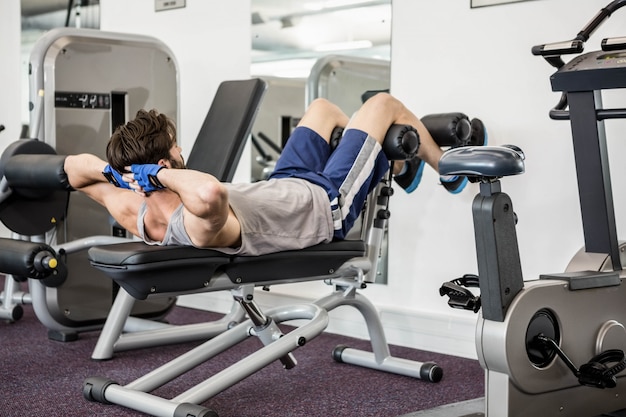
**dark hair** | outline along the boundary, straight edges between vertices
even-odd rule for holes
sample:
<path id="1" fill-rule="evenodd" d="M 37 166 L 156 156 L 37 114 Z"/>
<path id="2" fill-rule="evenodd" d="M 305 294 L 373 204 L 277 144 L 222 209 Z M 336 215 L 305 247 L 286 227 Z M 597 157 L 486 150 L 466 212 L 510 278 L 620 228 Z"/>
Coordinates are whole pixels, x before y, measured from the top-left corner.
<path id="1" fill-rule="evenodd" d="M 135 118 L 127 123 L 116 128 L 107 145 L 106 156 L 111 167 L 119 172 L 125 172 L 125 167 L 135 164 L 153 164 L 162 159 L 170 160 L 170 151 L 176 142 L 176 129 L 173 121 L 166 116 L 153 109 L 149 111 L 139 110 Z"/>

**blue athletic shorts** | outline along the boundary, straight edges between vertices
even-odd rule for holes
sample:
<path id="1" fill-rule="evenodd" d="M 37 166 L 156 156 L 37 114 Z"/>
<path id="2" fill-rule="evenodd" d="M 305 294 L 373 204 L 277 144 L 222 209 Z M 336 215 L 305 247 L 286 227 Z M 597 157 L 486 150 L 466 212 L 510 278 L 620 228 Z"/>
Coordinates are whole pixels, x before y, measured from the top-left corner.
<path id="1" fill-rule="evenodd" d="M 344 239 L 356 220 L 360 215 L 368 194 L 376 187 L 389 168 L 389 163 L 379 144 L 365 132 L 357 129 L 347 129 L 336 149 L 332 153 L 328 143 L 316 132 L 306 127 L 300 126 L 294 130 L 281 154 L 270 178 L 301 178 L 324 188 L 328 194 L 333 217 L 336 239 Z"/>

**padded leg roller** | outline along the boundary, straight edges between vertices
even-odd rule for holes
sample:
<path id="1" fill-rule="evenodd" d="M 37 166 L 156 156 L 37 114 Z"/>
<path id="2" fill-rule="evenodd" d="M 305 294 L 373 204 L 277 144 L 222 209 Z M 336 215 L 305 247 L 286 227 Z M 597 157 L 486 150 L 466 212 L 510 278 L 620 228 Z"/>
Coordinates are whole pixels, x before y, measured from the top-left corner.
<path id="1" fill-rule="evenodd" d="M 48 194 L 55 190 L 72 191 L 71 187 L 64 169 L 65 155 L 36 155 L 22 154 L 13 156 L 9 159 L 4 167 L 5 176 L 10 187 L 17 193 L 25 197 L 35 199 Z"/>
<path id="2" fill-rule="evenodd" d="M 341 127 L 335 127 L 331 133 L 330 141 L 329 143 L 331 147 L 331 150 L 335 150 L 341 140 L 343 134 L 343 130 L 345 130 Z"/>
<path id="3" fill-rule="evenodd" d="M 409 125 L 394 124 L 388 130 L 382 146 L 384 152 L 389 160 L 407 160 L 412 158 L 417 154 L 420 143 L 419 136 L 416 129 Z"/>
<path id="4" fill-rule="evenodd" d="M 443 113 L 423 116 L 421 120 L 437 144 L 441 147 L 459 147 L 468 145 L 471 138 L 471 125 L 469 119 L 465 114 L 459 112 Z"/>
<path id="5" fill-rule="evenodd" d="M 32 242 L 16 240 L 5 238 L 0 238 L 0 272 L 8 274 L 37 279 L 43 279 L 57 273 L 57 269 L 59 262 L 53 249 L 47 245 L 43 243 Z"/>
<path id="6" fill-rule="evenodd" d="M 413 158 L 418 152 L 420 142 L 418 133 L 416 129 L 410 125 L 398 124 L 394 124 L 388 129 L 382 145 L 383 151 L 389 160 L 407 160 Z M 342 138 L 343 129 L 337 126 L 331 134 L 330 143 L 331 149 L 335 150 Z"/>
<path id="7" fill-rule="evenodd" d="M 57 155 L 54 149 L 45 143 L 31 139 L 21 139 L 9 145 L 0 157 L 0 178 L 6 180 L 7 189 L 0 190 L 3 194 L 2 199 L 7 203 L 0 206 L 0 219 L 4 225 L 17 234 L 31 236 L 43 234 L 54 228 L 58 221 L 65 217 L 70 188 L 64 168 L 65 156 Z"/>

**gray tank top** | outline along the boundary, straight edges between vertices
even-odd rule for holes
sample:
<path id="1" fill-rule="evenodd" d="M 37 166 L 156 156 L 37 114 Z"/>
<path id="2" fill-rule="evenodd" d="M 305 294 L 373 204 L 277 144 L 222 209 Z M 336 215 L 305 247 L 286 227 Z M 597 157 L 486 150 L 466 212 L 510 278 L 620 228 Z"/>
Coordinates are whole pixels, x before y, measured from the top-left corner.
<path id="1" fill-rule="evenodd" d="M 293 178 L 283 178 L 251 183 L 225 184 L 229 193 L 229 203 L 241 225 L 242 244 L 237 248 L 207 248 L 225 253 L 252 256 L 287 250 L 295 250 L 321 243 L 329 243 L 333 237 L 333 223 L 328 196 L 324 189 L 305 180 Z M 149 244 L 172 245 L 193 245 L 184 228 L 182 205 L 178 207 L 171 217 L 164 240 L 160 242 L 151 241 L 145 237 L 144 228 L 145 204 L 139 211 L 137 225 L 141 238 Z"/>
<path id="2" fill-rule="evenodd" d="M 183 220 L 183 205 L 181 204 L 174 212 L 170 218 L 163 241 L 160 242 L 152 240 L 145 234 L 144 225 L 144 218 L 146 213 L 147 207 L 144 201 L 139 210 L 137 220 L 137 226 L 140 237 L 142 239 L 148 244 L 155 245 L 171 245 L 188 246 L 193 245 L 184 227 Z"/>

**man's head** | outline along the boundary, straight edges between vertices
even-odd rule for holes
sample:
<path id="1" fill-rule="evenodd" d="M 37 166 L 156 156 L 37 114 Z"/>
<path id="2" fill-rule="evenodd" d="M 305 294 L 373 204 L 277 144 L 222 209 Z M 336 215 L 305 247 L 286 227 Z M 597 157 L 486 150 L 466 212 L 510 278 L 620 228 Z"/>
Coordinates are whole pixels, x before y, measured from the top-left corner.
<path id="1" fill-rule="evenodd" d="M 133 164 L 156 164 L 168 160 L 172 168 L 184 168 L 184 163 L 180 154 L 180 149 L 176 154 L 181 160 L 172 157 L 172 149 L 177 147 L 176 129 L 172 120 L 155 110 L 139 110 L 135 118 L 125 124 L 118 127 L 113 134 L 107 145 L 106 156 L 111 167 L 119 172 L 125 172 L 127 167 Z"/>

